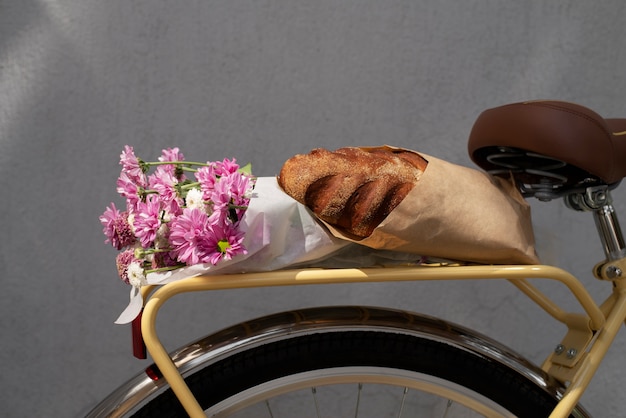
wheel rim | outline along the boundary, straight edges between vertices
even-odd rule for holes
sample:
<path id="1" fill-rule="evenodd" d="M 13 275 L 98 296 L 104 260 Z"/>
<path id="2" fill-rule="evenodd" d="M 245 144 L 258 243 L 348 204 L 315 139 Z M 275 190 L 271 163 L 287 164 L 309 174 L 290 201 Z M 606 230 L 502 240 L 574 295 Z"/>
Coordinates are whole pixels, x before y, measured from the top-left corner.
<path id="1" fill-rule="evenodd" d="M 261 411 L 268 417 L 295 416 L 301 417 L 344 416 L 363 417 L 384 416 L 403 417 L 414 416 L 416 409 L 429 414 L 420 416 L 463 417 L 513 417 L 511 413 L 491 400 L 472 390 L 449 381 L 421 373 L 404 370 L 376 367 L 342 367 L 317 370 L 300 373 L 272 380 L 241 392 L 213 406 L 206 411 L 207 416 L 214 417 L 234 416 L 239 417 L 258 417 Z M 292 408 L 296 406 L 306 408 L 295 415 Z M 380 415 L 383 408 L 387 415 Z M 370 399 L 371 395 L 376 395 L 376 399 Z M 339 406 L 338 402 L 344 402 L 344 406 Z"/>

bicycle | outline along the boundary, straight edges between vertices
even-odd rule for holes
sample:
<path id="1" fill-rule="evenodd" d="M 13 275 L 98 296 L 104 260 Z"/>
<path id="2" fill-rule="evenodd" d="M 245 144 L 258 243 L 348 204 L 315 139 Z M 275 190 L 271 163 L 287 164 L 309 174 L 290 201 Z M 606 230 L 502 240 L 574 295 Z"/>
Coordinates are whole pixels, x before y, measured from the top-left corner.
<path id="1" fill-rule="evenodd" d="M 272 417 L 280 410 L 288 411 L 288 416 L 308 416 L 291 408 L 307 405 L 317 417 L 327 408 L 335 416 L 368 412 L 377 417 L 383 414 L 376 408 L 386 406 L 387 395 L 397 400 L 392 409 L 398 418 L 418 404 L 417 397 L 442 409 L 442 416 L 516 416 L 585 417 L 590 416 L 578 402 L 626 318 L 626 245 L 609 195 L 626 174 L 626 146 L 619 142 L 621 135 L 626 142 L 626 119 L 604 119 L 589 109 L 569 102 L 540 101 L 511 104 L 490 109 L 480 115 L 470 133 L 469 150 L 474 162 L 495 176 L 513 176 L 524 197 L 548 201 L 562 198 L 569 209 L 592 213 L 607 258 L 592 269 L 595 277 L 610 284 L 612 290 L 604 302 L 597 305 L 579 280 L 561 268 L 545 265 L 479 265 L 447 264 L 360 268 L 289 269 L 262 273 L 245 273 L 192 277 L 159 286 L 142 287 L 145 303 L 141 320 L 134 323 L 155 363 L 109 395 L 87 417 L 150 416 L 257 416 L 258 410 Z M 171 297 L 184 293 L 210 290 L 340 283 L 358 283 L 429 280 L 506 280 L 569 330 L 539 368 L 498 342 L 469 329 L 442 320 L 396 309 L 355 306 L 320 307 L 280 313 L 238 324 L 198 340 L 168 355 L 156 332 L 156 313 Z M 565 311 L 534 285 L 530 279 L 551 280 L 562 283 L 578 301 L 584 313 Z M 366 401 L 372 393 L 379 395 L 374 406 Z M 134 348 L 142 350 L 141 340 Z"/>

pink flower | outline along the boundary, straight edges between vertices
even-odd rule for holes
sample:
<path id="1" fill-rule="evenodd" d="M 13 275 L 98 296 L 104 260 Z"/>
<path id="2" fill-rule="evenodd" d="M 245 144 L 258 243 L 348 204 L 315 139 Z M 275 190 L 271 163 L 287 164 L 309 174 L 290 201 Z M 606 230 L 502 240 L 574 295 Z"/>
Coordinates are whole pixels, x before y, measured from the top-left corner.
<path id="1" fill-rule="evenodd" d="M 117 191 L 121 196 L 126 198 L 127 204 L 130 211 L 134 211 L 138 203 L 141 199 L 142 188 L 124 171 L 122 171 L 117 181 Z"/>
<path id="2" fill-rule="evenodd" d="M 174 147 L 176 148 L 171 148 L 163 149 L 162 151 L 162 155 L 157 159 L 162 162 L 169 161 L 175 162 L 178 161 L 184 161 L 184 156 L 180 151 L 178 147 Z"/>
<path id="3" fill-rule="evenodd" d="M 172 254 L 180 261 L 187 264 L 198 264 L 202 258 L 201 250 L 199 246 L 205 235 L 209 222 L 207 214 L 202 210 L 195 208 L 185 208 L 180 216 L 173 219 L 170 223 L 170 242 L 173 247 Z"/>
<path id="4" fill-rule="evenodd" d="M 201 263 L 211 263 L 215 265 L 222 259 L 230 259 L 235 255 L 247 252 L 243 244 L 244 233 L 240 231 L 230 224 L 222 221 L 217 213 L 209 217 L 202 210 L 185 208 L 182 215 L 173 220 L 170 224 L 170 241 L 173 247 L 172 254 L 180 261 L 189 265 Z"/>
<path id="5" fill-rule="evenodd" d="M 105 212 L 98 218 L 103 226 L 103 232 L 107 238 L 105 241 L 105 243 L 111 242 L 115 248 L 117 243 L 113 241 L 116 239 L 116 230 L 115 228 L 117 219 L 120 217 L 121 213 L 116 207 L 113 201 L 110 206 L 105 209 Z"/>
<path id="6" fill-rule="evenodd" d="M 178 181 L 173 172 L 162 166 L 160 166 L 154 171 L 156 172 L 149 177 L 149 187 L 157 192 L 161 201 L 164 205 L 164 208 L 169 212 L 175 215 L 180 214 L 180 209 L 183 204 L 182 200 L 178 195 L 177 187 Z"/>
<path id="7" fill-rule="evenodd" d="M 230 210 L 228 206 L 221 207 L 214 207 L 212 212 L 209 213 L 209 224 L 215 225 L 216 224 L 232 224 L 232 220 L 230 218 Z"/>
<path id="8" fill-rule="evenodd" d="M 209 200 L 213 203 L 214 207 L 214 211 L 227 211 L 232 198 L 231 193 L 231 181 L 230 177 L 223 177 L 218 181 L 216 182 L 214 187 L 210 195 Z"/>
<path id="9" fill-rule="evenodd" d="M 205 239 L 201 241 L 201 252 L 203 255 L 201 262 L 209 262 L 215 266 L 221 259 L 228 260 L 238 254 L 246 254 L 247 251 L 243 245 L 244 233 L 227 223 L 211 223 L 209 233 L 205 235 Z"/>
<path id="10" fill-rule="evenodd" d="M 171 267 L 176 266 L 180 264 L 176 259 L 170 252 L 155 252 L 153 257 L 152 268 L 158 268 Z"/>
<path id="11" fill-rule="evenodd" d="M 109 243 L 118 250 L 134 244 L 136 240 L 128 221 L 128 211 L 120 212 L 116 207 L 114 203 L 111 203 L 111 206 L 106 208 L 105 212 L 99 217 L 100 221 L 103 226 L 103 232 L 107 238 L 104 243 Z"/>
<path id="12" fill-rule="evenodd" d="M 241 173 L 235 159 L 211 162 L 197 169 L 191 169 L 198 163 L 187 163 L 178 148 L 163 149 L 159 161 L 146 163 L 136 156 L 132 147 L 126 145 L 120 155 L 121 172 L 116 183 L 118 193 L 126 199 L 126 211 L 120 211 L 112 203 L 99 218 L 108 243 L 121 251 L 116 260 L 118 274 L 122 280 L 138 288 L 146 284 L 147 268 L 162 269 L 174 269 L 182 266 L 203 263 L 217 264 L 221 260 L 228 260 L 238 254 L 248 253 L 243 244 L 244 234 L 238 229 L 239 221 L 248 205 L 254 185 L 255 179 L 248 174 Z M 195 171 L 196 183 L 187 179 L 184 174 L 186 170 Z M 156 167 L 150 176 L 146 175 L 150 167 Z"/>
<path id="13" fill-rule="evenodd" d="M 134 249 L 128 249 L 121 252 L 117 255 L 116 260 L 116 265 L 119 277 L 123 281 L 127 284 L 130 284 L 128 274 L 128 268 L 131 263 L 136 260 L 134 256 Z"/>
<path id="14" fill-rule="evenodd" d="M 149 195 L 147 202 L 139 202 L 137 206 L 137 211 L 135 214 L 133 225 L 135 229 L 135 235 L 140 240 L 142 247 L 147 248 L 151 246 L 156 238 L 157 232 L 161 224 L 160 218 L 161 212 L 160 202 L 155 195 Z"/>
<path id="15" fill-rule="evenodd" d="M 159 161 L 164 162 L 180 162 L 184 161 L 184 156 L 179 150 L 179 148 L 170 148 L 162 150 L 162 155 L 158 159 Z M 178 181 L 182 181 L 186 179 L 182 170 L 177 170 L 177 165 L 175 164 L 159 166 L 164 170 L 173 175 Z"/>
<path id="16" fill-rule="evenodd" d="M 203 194 L 205 200 L 210 200 L 212 192 L 215 186 L 217 179 L 214 165 L 210 165 L 199 168 L 194 174 L 197 180 L 200 184 L 200 188 Z"/>
<path id="17" fill-rule="evenodd" d="M 229 175 L 230 187 L 230 191 L 232 198 L 231 202 L 234 206 L 243 207 L 247 207 L 249 203 L 255 181 L 248 176 L 239 172 L 236 172 Z M 243 216 L 243 210 L 239 209 L 238 212 Z"/>
<path id="18" fill-rule="evenodd" d="M 146 180 L 143 170 L 142 171 L 141 163 L 134 153 L 133 147 L 126 145 L 124 149 L 120 155 L 120 163 L 122 166 L 122 172 L 125 172 L 132 181 L 141 186 L 145 186 Z"/>
<path id="19" fill-rule="evenodd" d="M 223 176 L 237 172 L 240 166 L 236 163 L 236 159 L 231 159 L 233 160 L 225 159 L 221 162 L 215 162 L 215 171 L 217 176 Z"/>
<path id="20" fill-rule="evenodd" d="M 242 217 L 249 202 L 252 189 L 252 182 L 250 177 L 239 172 L 234 172 L 221 177 L 210 194 L 209 200 L 214 204 L 214 211 L 224 212 L 228 218 L 230 218 L 233 223 L 237 223 Z"/>

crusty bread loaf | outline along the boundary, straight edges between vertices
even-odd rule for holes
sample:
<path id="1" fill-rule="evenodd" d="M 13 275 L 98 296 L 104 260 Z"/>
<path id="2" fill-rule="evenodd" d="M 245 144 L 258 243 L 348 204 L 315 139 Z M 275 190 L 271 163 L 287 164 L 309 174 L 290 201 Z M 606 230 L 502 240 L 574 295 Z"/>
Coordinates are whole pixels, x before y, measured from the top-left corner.
<path id="1" fill-rule="evenodd" d="M 283 190 L 296 200 L 310 208 L 320 219 L 353 236 L 363 238 L 369 236 L 372 232 L 415 186 L 427 165 L 427 161 L 418 154 L 411 151 L 386 147 L 365 148 L 345 147 L 332 152 L 325 149 L 316 149 L 305 155 L 297 155 L 286 161 L 281 170 L 278 181 Z"/>

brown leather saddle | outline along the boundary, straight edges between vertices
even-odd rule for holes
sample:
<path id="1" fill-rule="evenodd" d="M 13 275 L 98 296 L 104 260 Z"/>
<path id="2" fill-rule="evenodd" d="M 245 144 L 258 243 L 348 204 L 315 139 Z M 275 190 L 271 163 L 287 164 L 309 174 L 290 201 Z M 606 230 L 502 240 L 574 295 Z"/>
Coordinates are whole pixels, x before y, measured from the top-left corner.
<path id="1" fill-rule="evenodd" d="M 587 187 L 605 184 L 615 187 L 626 174 L 626 119 L 606 119 L 590 109 L 577 104 L 559 101 L 531 101 L 510 104 L 489 109 L 480 114 L 471 131 L 468 146 L 470 156 L 475 163 L 492 174 L 507 177 L 513 175 L 524 195 L 549 198 L 561 196 Z"/>

